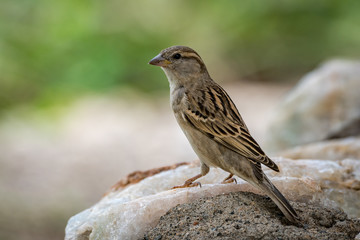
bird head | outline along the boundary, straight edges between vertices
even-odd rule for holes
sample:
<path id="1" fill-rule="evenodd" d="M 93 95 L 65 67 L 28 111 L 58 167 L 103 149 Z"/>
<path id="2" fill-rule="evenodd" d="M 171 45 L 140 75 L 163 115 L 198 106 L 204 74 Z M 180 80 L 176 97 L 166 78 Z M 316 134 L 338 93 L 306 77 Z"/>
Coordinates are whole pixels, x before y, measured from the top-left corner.
<path id="1" fill-rule="evenodd" d="M 193 80 L 195 78 L 199 79 L 203 74 L 208 74 L 204 63 L 200 56 L 192 49 L 188 47 L 184 46 L 173 46 L 163 50 L 149 62 L 149 64 L 161 67 L 164 71 L 170 81 L 180 81 L 180 82 Z"/>

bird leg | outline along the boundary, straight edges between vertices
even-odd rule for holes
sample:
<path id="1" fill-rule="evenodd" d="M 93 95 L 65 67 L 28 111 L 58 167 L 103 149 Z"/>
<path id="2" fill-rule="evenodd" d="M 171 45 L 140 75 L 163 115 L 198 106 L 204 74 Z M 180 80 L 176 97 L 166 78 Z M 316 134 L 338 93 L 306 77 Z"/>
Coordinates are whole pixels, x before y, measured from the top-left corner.
<path id="1" fill-rule="evenodd" d="M 199 182 L 193 182 L 197 179 L 203 176 L 201 173 L 197 175 L 185 181 L 186 182 L 182 185 L 172 187 L 172 189 L 181 188 L 191 187 L 200 186 L 201 188 L 201 183 Z"/>
<path id="2" fill-rule="evenodd" d="M 220 183 L 225 184 L 234 182 L 237 183 L 237 180 L 234 178 L 232 173 L 230 173 L 229 176 L 224 179 L 224 180 Z"/>
<path id="3" fill-rule="evenodd" d="M 197 179 L 206 175 L 209 171 L 210 170 L 208 166 L 202 162 L 201 163 L 201 173 L 187 180 L 186 180 L 184 184 L 179 186 L 175 186 L 171 189 L 182 188 L 191 187 L 200 186 L 201 188 L 201 183 L 199 182 L 193 182 Z"/>

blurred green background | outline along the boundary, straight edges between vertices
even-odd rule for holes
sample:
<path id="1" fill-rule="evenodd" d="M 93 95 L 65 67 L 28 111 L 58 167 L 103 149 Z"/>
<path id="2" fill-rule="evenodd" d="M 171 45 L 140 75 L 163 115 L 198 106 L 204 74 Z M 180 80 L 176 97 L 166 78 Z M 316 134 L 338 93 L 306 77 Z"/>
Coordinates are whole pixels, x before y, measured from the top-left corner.
<path id="1" fill-rule="evenodd" d="M 325 59 L 336 56 L 347 57 L 358 57 L 360 52 L 359 10 L 360 2 L 355 0 L 351 1 L 326 0 L 312 1 L 308 0 L 288 1 L 208 1 L 174 0 L 170 1 L 156 0 L 148 1 L 144 0 L 134 1 L 107 0 L 103 1 L 67 0 L 58 1 L 40 0 L 2 0 L 0 10 L 0 111 L 21 104 L 33 104 L 37 106 L 47 106 L 65 102 L 87 93 L 114 91 L 124 88 L 128 88 L 147 93 L 157 93 L 168 89 L 162 72 L 146 66 L 147 61 L 164 48 L 175 44 L 188 45 L 196 49 L 211 66 L 210 71 L 216 72 L 226 65 L 229 77 L 225 79 L 231 81 L 243 78 L 261 81 L 289 81 L 311 69 Z"/>
<path id="2" fill-rule="evenodd" d="M 59 1 L 43 0 L 0 0 L 0 118 L 0 201 L 3 205 L 0 209 L 0 239 L 63 239 L 66 222 L 71 216 L 89 207 L 97 201 L 110 185 L 130 171 L 165 165 L 164 159 L 190 161 L 194 156 L 188 145 L 184 145 L 169 129 L 175 128 L 184 139 L 170 113 L 157 106 L 151 109 L 145 101 L 168 98 L 168 83 L 162 71 L 146 63 L 161 50 L 172 45 L 187 45 L 197 50 L 204 60 L 213 78 L 219 82 L 232 82 L 294 84 L 299 78 L 326 60 L 332 58 L 358 58 L 360 54 L 360 0 L 343 1 L 335 0 L 251 1 L 137 0 L 63 0 Z M 89 100 L 85 105 L 81 102 L 70 109 L 61 124 L 53 123 L 51 119 L 40 119 L 31 115 L 32 111 L 54 109 L 63 105 L 70 105 L 83 97 L 94 95 L 123 97 L 120 107 L 107 100 Z M 134 133 L 138 129 L 154 131 L 147 134 L 158 134 L 150 144 Z M 133 137 L 138 137 L 139 145 L 147 147 L 141 151 L 132 146 Z M 169 139 L 180 146 L 175 148 L 156 141 Z M 180 157 L 171 159 L 164 150 L 175 152 Z M 134 102 L 134 95 L 142 98 L 141 108 Z M 156 164 L 146 158 L 155 152 Z M 147 165 L 135 162 L 137 158 L 147 161 Z M 15 115 L 25 106 L 26 114 Z M 124 97 L 129 91 L 132 95 L 131 99 Z M 258 93 L 253 89 L 248 98 Z M 269 90 L 265 87 L 262 91 L 263 96 Z M 119 108 L 120 114 L 111 111 Z"/>

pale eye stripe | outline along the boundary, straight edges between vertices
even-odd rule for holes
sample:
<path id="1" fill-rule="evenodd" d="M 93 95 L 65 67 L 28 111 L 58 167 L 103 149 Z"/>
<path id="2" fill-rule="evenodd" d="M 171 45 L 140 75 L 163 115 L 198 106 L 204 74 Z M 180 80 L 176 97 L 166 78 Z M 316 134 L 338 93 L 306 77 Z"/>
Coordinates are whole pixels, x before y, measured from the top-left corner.
<path id="1" fill-rule="evenodd" d="M 201 60 L 200 56 L 195 53 L 189 52 L 180 52 L 181 56 L 187 58 L 191 58 L 191 57 Z"/>

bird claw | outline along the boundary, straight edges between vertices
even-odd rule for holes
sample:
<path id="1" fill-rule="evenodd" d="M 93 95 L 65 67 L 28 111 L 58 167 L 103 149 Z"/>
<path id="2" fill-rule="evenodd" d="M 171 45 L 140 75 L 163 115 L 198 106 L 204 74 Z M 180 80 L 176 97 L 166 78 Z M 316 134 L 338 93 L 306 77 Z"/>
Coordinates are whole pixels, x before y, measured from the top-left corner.
<path id="1" fill-rule="evenodd" d="M 200 182 L 185 182 L 183 185 L 175 186 L 170 189 L 184 188 L 191 187 L 195 187 L 199 186 L 201 188 L 202 186 Z"/>
<path id="2" fill-rule="evenodd" d="M 237 183 L 237 182 L 236 178 L 232 177 L 231 178 L 223 180 L 221 183 L 224 184 L 233 183 L 234 181 L 236 185 Z"/>

